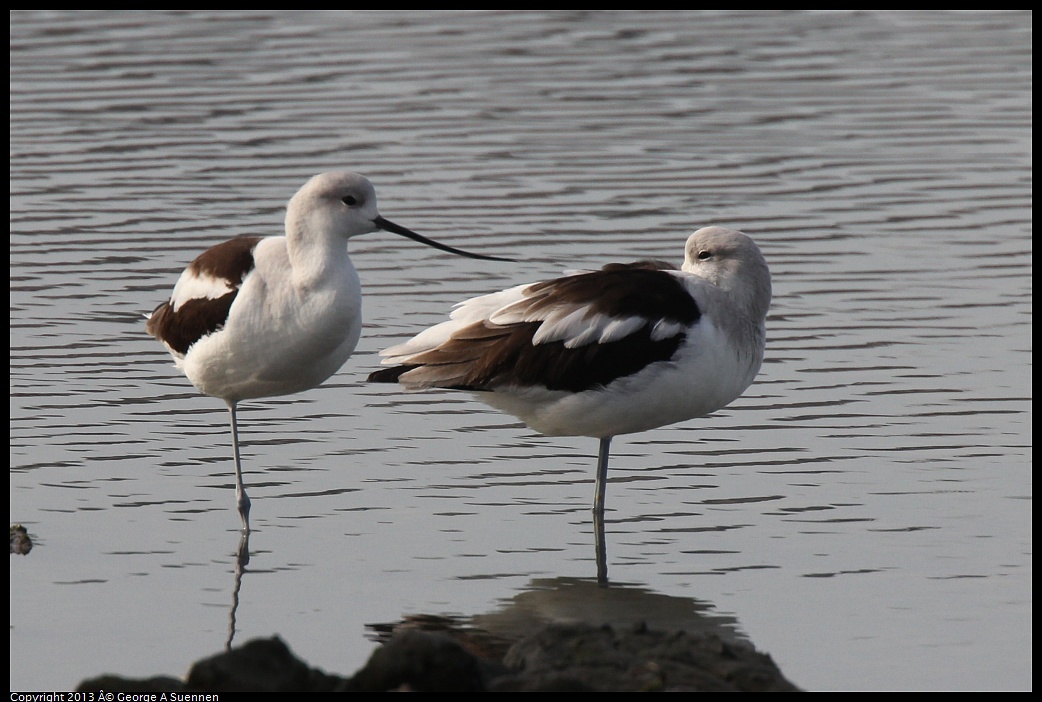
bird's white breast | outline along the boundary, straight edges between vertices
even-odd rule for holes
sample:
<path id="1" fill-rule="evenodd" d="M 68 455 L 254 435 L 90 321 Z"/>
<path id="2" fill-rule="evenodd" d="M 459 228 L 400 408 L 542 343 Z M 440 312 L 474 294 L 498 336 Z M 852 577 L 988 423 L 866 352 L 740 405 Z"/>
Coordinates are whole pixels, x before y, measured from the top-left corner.
<path id="1" fill-rule="evenodd" d="M 342 243 L 343 255 L 319 275 L 302 282 L 286 274 L 291 268 L 284 237 L 276 237 L 261 241 L 254 250 L 255 266 L 244 282 L 231 308 L 223 329 L 197 342 L 191 349 L 182 363 L 184 371 L 193 384 L 206 394 L 234 401 L 293 393 L 317 386 L 338 370 L 355 348 L 361 331 L 361 290 L 357 273 L 347 257 L 346 243 Z"/>
<path id="2" fill-rule="evenodd" d="M 533 429 L 545 435 L 585 436 L 600 438 L 643 431 L 707 415 L 724 407 L 741 395 L 755 379 L 763 357 L 762 341 L 759 350 L 745 355 L 736 354 L 734 347 L 720 330 L 703 317 L 670 361 L 654 363 L 636 373 L 615 380 L 605 387 L 578 392 L 554 391 L 535 386 L 498 388 L 493 392 L 480 392 L 475 395 L 483 402 L 517 417 Z"/>

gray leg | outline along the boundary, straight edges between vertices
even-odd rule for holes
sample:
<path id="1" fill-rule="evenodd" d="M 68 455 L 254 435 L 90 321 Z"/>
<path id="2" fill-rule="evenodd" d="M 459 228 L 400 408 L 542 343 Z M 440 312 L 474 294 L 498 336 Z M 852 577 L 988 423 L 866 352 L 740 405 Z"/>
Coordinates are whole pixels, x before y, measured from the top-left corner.
<path id="1" fill-rule="evenodd" d="M 611 437 L 607 437 L 600 440 L 593 512 L 598 585 L 604 586 L 608 585 L 606 550 L 604 531 L 604 504 L 607 476 L 607 467 Z"/>
<path id="2" fill-rule="evenodd" d="M 612 437 L 607 437 L 600 439 L 596 481 L 595 488 L 595 498 L 593 507 L 593 511 L 598 514 L 603 515 L 604 511 L 604 506 L 607 475 L 607 468 L 610 444 Z"/>
<path id="3" fill-rule="evenodd" d="M 237 407 L 235 402 L 228 402 L 231 418 L 231 424 L 236 482 L 236 496 L 237 506 L 243 525 L 243 534 L 250 534 L 249 519 L 249 514 L 251 503 L 244 487 L 238 443 L 237 416 Z"/>
<path id="4" fill-rule="evenodd" d="M 608 585 L 606 548 L 605 540 L 603 514 L 594 511 L 593 516 L 597 570 L 597 581 L 599 585 L 603 587 Z"/>

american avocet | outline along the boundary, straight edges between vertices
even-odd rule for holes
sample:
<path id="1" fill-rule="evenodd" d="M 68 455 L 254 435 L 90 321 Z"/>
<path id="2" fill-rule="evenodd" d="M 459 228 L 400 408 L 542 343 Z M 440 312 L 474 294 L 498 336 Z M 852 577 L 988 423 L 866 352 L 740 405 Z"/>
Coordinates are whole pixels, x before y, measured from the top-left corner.
<path id="1" fill-rule="evenodd" d="M 236 404 L 243 400 L 297 393 L 318 386 L 338 370 L 356 348 L 362 326 L 360 281 L 348 255 L 347 242 L 351 237 L 380 230 L 392 232 L 450 253 L 486 260 L 508 260 L 465 252 L 426 238 L 379 216 L 374 186 L 365 178 L 353 173 L 329 172 L 312 177 L 289 201 L 285 223 L 286 236 L 237 238 L 212 247 L 195 259 L 179 277 L 169 301 L 158 306 L 148 319 L 146 330 L 166 345 L 177 365 L 200 392 L 224 400 L 230 409 L 237 504 L 245 533 L 249 532 L 250 501 L 244 489 L 237 436 Z"/>
<path id="2" fill-rule="evenodd" d="M 369 381 L 402 383 L 407 389 L 444 388 L 472 391 L 484 402 L 519 418 L 531 428 L 546 435 L 588 436 L 600 440 L 593 512 L 603 518 L 609 447 L 613 436 L 647 430 L 709 414 L 729 404 L 745 391 L 760 369 L 765 347 L 765 319 L 772 294 L 768 264 L 752 239 L 738 231 L 711 226 L 694 232 L 687 240 L 682 269 L 657 261 L 605 265 L 600 271 L 581 272 L 545 282 L 523 285 L 458 303 L 449 320 L 428 329 L 408 341 L 383 351 L 383 364 L 393 366 L 370 374 Z"/>

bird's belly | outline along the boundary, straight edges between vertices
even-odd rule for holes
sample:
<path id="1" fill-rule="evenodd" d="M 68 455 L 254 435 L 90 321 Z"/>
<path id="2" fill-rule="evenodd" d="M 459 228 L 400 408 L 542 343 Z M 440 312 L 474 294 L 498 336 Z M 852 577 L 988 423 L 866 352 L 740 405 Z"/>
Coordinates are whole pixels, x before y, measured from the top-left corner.
<path id="1" fill-rule="evenodd" d="M 360 305 L 335 297 L 331 300 L 311 299 L 304 304 L 269 306 L 263 310 L 233 309 L 226 327 L 194 344 L 182 363 L 185 374 L 201 392 L 230 401 L 235 401 L 296 393 L 318 386 L 336 372 L 350 356 L 358 342 L 361 326 Z"/>
<path id="2" fill-rule="evenodd" d="M 605 387 L 574 393 L 531 387 L 506 387 L 476 394 L 483 402 L 517 417 L 533 429 L 545 435 L 586 436 L 600 438 L 643 431 L 707 415 L 727 405 L 742 394 L 758 372 L 762 353 L 755 357 L 740 357 L 730 353 L 712 354 L 698 353 L 696 358 L 689 352 L 681 351 L 673 361 L 655 363 L 636 373 L 616 380 Z"/>

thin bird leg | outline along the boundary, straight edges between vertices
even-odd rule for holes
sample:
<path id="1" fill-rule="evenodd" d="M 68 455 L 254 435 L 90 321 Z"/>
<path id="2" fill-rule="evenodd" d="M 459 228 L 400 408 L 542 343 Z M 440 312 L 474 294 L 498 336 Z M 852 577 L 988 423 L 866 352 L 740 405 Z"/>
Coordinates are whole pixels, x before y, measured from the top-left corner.
<path id="1" fill-rule="evenodd" d="M 593 514 L 598 584 L 603 587 L 608 585 L 607 570 L 606 547 L 604 532 L 604 502 L 607 474 L 607 466 L 611 436 L 600 440 Z"/>
<path id="2" fill-rule="evenodd" d="M 251 505 L 250 499 L 246 493 L 243 482 L 238 441 L 237 416 L 237 408 L 236 403 L 228 403 L 231 417 L 231 425 L 236 481 L 236 497 L 238 510 L 242 520 L 244 534 L 250 534 L 249 520 L 249 513 Z"/>
<path id="3" fill-rule="evenodd" d="M 595 488 L 595 498 L 593 508 L 593 512 L 603 517 L 607 476 L 607 468 L 609 453 L 609 448 L 612 437 L 605 437 L 600 439 L 596 481 Z"/>
<path id="4" fill-rule="evenodd" d="M 604 528 L 603 514 L 595 511 L 593 515 L 597 572 L 597 582 L 602 587 L 608 585 L 607 569 L 606 546 Z"/>

